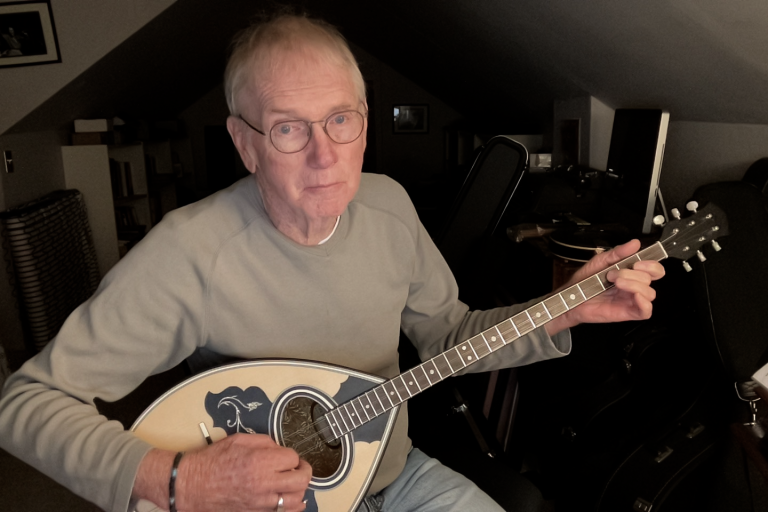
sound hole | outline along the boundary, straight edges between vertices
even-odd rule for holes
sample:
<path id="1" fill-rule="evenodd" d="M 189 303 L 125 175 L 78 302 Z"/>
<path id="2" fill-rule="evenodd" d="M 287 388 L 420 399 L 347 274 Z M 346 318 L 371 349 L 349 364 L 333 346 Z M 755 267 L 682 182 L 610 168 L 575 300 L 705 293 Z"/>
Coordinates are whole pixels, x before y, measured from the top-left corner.
<path id="1" fill-rule="evenodd" d="M 340 440 L 332 440 L 332 433 L 323 416 L 327 411 L 324 407 L 308 397 L 297 397 L 290 400 L 285 407 L 281 423 L 283 435 L 283 445 L 292 448 L 313 467 L 313 477 L 322 478 L 327 478 L 333 475 L 339 468 L 342 460 L 342 448 Z"/>

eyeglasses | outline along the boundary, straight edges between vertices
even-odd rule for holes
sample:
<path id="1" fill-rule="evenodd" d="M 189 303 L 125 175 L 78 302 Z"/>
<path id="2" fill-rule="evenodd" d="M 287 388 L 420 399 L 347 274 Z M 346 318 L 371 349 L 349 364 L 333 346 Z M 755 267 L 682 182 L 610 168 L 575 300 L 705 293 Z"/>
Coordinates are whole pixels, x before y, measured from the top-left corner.
<path id="1" fill-rule="evenodd" d="M 269 137 L 274 147 L 280 152 L 289 154 L 301 151 L 307 146 L 311 138 L 312 124 L 322 122 L 324 131 L 333 142 L 340 144 L 348 144 L 358 139 L 362 133 L 367 112 L 363 113 L 354 110 L 333 113 L 323 121 L 288 120 L 279 122 L 270 128 Z M 240 115 L 238 117 L 257 133 L 266 136 L 264 132 L 254 127 Z"/>

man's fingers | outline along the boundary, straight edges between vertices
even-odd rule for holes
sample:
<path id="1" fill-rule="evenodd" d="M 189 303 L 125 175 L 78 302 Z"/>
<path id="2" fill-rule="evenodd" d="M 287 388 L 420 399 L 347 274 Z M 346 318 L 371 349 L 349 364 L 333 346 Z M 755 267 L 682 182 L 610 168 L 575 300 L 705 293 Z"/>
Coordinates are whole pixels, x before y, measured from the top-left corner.
<path id="1" fill-rule="evenodd" d="M 302 459 L 297 467 L 287 471 L 279 472 L 276 476 L 276 487 L 282 491 L 289 492 L 295 492 L 299 491 L 303 492 L 307 487 L 310 481 L 312 474 L 311 466 L 305 461 Z"/>
<path id="2" fill-rule="evenodd" d="M 607 252 L 603 253 L 604 258 L 603 262 L 607 268 L 607 266 L 613 265 L 637 252 L 640 248 L 640 242 L 636 238 L 626 243 L 618 246 Z"/>

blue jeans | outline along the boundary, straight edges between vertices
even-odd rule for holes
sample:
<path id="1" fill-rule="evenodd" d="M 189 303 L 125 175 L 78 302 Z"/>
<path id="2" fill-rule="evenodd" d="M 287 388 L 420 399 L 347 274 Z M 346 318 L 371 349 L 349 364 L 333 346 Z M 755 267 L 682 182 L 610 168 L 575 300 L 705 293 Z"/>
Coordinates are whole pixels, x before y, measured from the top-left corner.
<path id="1" fill-rule="evenodd" d="M 415 447 L 409 454 L 403 471 L 394 482 L 377 494 L 366 497 L 357 510 L 359 512 L 504 512 L 502 508 L 472 482 L 463 476 L 448 468 L 435 459 L 429 457 Z"/>

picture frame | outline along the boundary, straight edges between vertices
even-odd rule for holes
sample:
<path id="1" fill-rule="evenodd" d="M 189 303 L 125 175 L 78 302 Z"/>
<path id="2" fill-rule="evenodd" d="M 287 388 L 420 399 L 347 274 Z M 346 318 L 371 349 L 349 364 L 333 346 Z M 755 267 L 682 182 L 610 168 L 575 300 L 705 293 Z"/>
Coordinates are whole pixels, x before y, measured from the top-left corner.
<path id="1" fill-rule="evenodd" d="M 429 132 L 429 105 L 421 104 L 423 105 L 393 105 L 393 133 L 398 134 L 424 134 Z"/>
<path id="2" fill-rule="evenodd" d="M 35 1 L 13 2 L 0 4 L 0 68 L 46 64 L 62 62 L 54 23 L 50 0 Z"/>

